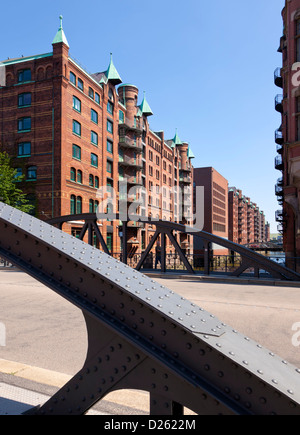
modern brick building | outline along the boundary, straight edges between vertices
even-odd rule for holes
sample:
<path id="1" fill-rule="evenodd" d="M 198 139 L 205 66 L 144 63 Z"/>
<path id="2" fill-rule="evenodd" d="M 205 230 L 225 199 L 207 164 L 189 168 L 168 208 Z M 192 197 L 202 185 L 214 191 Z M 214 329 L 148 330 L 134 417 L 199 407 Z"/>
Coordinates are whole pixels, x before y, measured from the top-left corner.
<path id="1" fill-rule="evenodd" d="M 180 140 L 177 132 L 173 139 L 167 140 L 163 131 L 155 132 L 150 129 L 148 118 L 153 114 L 144 94 L 140 102 L 139 89 L 131 84 L 123 84 L 111 58 L 107 71 L 89 74 L 69 53 L 69 45 L 61 24 L 52 44 L 52 51 L 44 54 L 6 60 L 0 63 L 0 148 L 9 153 L 19 174 L 26 175 L 22 187 L 35 207 L 35 215 L 42 219 L 66 215 L 93 212 L 97 210 L 107 212 L 125 210 L 137 200 L 141 203 L 136 209 L 139 215 L 186 223 L 190 223 L 190 218 L 180 196 L 180 188 L 185 190 L 192 203 L 193 168 L 191 163 L 194 156 L 188 144 Z M 129 222 L 128 252 L 141 252 L 154 234 L 154 228 L 135 222 Z M 113 252 L 120 252 L 122 241 L 122 222 L 114 220 L 98 222 L 108 246 Z M 181 236 L 180 245 L 192 253 L 191 236 Z M 72 222 L 64 230 L 77 234 L 81 228 L 80 223 Z M 107 202 L 104 210 L 99 210 L 103 203 L 99 193 L 104 185 L 107 191 L 104 196 Z M 115 206 L 109 203 L 115 197 Z M 185 214 L 181 216 L 183 206 Z M 130 197 L 125 197 L 130 190 Z"/>
<path id="2" fill-rule="evenodd" d="M 230 186 L 228 196 L 228 226 L 229 240 L 242 245 L 265 242 L 270 240 L 270 225 L 266 222 L 264 212 L 259 210 L 259 208 L 256 203 L 252 202 L 250 198 L 244 196 L 241 190 Z"/>
<path id="3" fill-rule="evenodd" d="M 275 160 L 275 166 L 281 173 L 276 185 L 275 191 L 282 209 L 276 211 L 276 218 L 279 223 L 279 229 L 283 234 L 283 243 L 288 267 L 300 269 L 300 261 L 295 261 L 295 257 L 300 257 L 300 175 L 300 53 L 300 0 L 286 0 L 282 13 L 283 23 L 283 33 L 278 51 L 282 54 L 282 67 L 276 68 L 274 76 L 275 85 L 280 88 L 280 92 L 275 99 L 275 108 L 281 115 L 278 128 L 275 133 L 275 139 L 278 153 Z"/>
<path id="4" fill-rule="evenodd" d="M 242 245 L 248 245 L 254 243 L 261 243 L 270 240 L 270 225 L 266 223 L 264 214 L 254 202 L 243 194 L 241 190 L 234 187 L 228 187 L 228 181 L 212 167 L 194 168 L 194 187 L 199 186 L 204 186 L 204 231 L 208 232 Z M 225 255 L 229 252 L 222 247 L 213 246 L 212 249 L 214 255 Z M 194 248 L 195 252 L 202 251 L 201 241 L 194 240 Z M 194 192 L 194 201 L 196 196 Z"/>
<path id="5" fill-rule="evenodd" d="M 228 239 L 228 182 L 221 174 L 211 167 L 206 167 L 202 168 L 194 168 L 194 186 L 204 186 L 204 226 L 203 230 L 220 237 Z M 214 245 L 212 248 L 214 254 L 226 254 L 228 250 Z M 199 245 L 199 241 L 196 239 L 194 243 L 195 252 L 200 250 L 203 248 Z"/>

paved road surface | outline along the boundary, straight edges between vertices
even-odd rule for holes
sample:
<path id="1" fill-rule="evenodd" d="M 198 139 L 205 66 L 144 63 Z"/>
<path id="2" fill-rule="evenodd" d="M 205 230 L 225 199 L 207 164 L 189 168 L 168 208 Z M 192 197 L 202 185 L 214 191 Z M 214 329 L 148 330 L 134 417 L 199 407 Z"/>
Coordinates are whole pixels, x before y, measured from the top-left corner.
<path id="1" fill-rule="evenodd" d="M 0 347 L 0 358 L 30 365 L 71 375 L 75 374 L 82 366 L 85 356 L 87 339 L 82 312 L 56 294 L 22 272 L 0 271 L 0 322 L 6 326 L 6 347 Z M 221 320 L 278 354 L 284 359 L 300 368 L 300 347 L 294 347 L 292 343 L 293 332 L 292 327 L 295 323 L 300 322 L 300 288 L 294 287 L 243 285 L 224 283 L 208 283 L 185 280 L 158 280 L 163 284 L 217 316 Z"/>

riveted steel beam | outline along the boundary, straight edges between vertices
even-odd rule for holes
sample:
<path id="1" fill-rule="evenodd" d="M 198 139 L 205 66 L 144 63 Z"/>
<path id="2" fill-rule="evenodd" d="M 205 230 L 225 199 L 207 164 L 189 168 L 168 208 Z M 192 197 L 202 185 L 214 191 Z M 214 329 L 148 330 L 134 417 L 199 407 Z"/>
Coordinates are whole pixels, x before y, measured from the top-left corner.
<path id="1" fill-rule="evenodd" d="M 110 392 L 128 388 L 144 390 L 150 392 L 150 409 L 153 414 L 179 415 L 184 405 L 199 414 L 291 414 L 300 415 L 300 370 L 286 362 L 258 344 L 224 324 L 213 315 L 151 279 L 83 242 L 26 214 L 0 203 L 0 255 L 15 264 L 81 309 L 85 316 L 89 338 L 86 361 L 78 374 L 35 413 L 57 415 L 62 414 L 81 415 Z"/>

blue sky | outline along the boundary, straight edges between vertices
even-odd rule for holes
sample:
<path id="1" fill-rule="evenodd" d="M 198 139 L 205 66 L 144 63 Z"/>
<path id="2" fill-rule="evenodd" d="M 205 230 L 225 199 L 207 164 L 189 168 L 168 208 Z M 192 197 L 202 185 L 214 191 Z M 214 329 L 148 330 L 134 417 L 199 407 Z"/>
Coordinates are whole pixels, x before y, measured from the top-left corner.
<path id="1" fill-rule="evenodd" d="M 285 0 L 253 0 L 249 2 L 238 0 L 217 0 L 210 2 L 199 0 L 176 2 L 169 0 L 153 0 L 146 2 L 135 0 L 115 0 L 111 2 L 89 2 L 62 0 L 22 2 L 18 0 L 13 4 L 5 1 L 1 7 L 2 22 L 0 29 L 0 59 L 44 53 L 52 51 L 51 44 L 59 25 L 59 14 L 64 16 L 63 25 L 70 47 L 70 53 L 90 72 L 105 71 L 109 62 L 109 55 L 112 51 L 114 62 L 124 82 L 136 84 L 141 92 L 141 99 L 144 90 L 155 116 L 149 119 L 152 131 L 164 130 L 166 139 L 174 137 L 176 128 L 181 139 L 189 143 L 196 157 L 193 164 L 197 167 L 212 166 L 234 185 L 239 188 L 265 211 L 266 217 L 271 224 L 271 232 L 276 232 L 275 211 L 280 208 L 276 200 L 274 185 L 281 174 L 273 168 L 276 154 L 274 132 L 280 125 L 280 116 L 274 109 L 274 96 L 282 91 L 274 85 L 273 74 L 275 68 L 281 65 L 281 56 L 277 51 L 282 30 L 281 12 Z"/>

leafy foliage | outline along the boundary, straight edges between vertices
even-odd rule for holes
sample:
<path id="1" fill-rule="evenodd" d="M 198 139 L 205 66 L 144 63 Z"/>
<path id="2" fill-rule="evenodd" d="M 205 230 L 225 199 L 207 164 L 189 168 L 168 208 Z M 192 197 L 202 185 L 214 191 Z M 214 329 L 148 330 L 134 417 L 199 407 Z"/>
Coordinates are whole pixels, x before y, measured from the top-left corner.
<path id="1" fill-rule="evenodd" d="M 9 156 L 6 152 L 0 152 L 0 201 L 1 201 L 24 212 L 28 213 L 34 208 L 29 203 L 26 197 L 22 190 L 18 187 L 18 183 L 24 179 L 24 175 L 18 176 L 17 174 L 17 170 L 11 167 L 11 160 Z"/>

